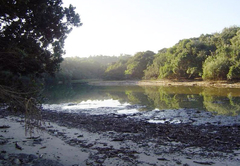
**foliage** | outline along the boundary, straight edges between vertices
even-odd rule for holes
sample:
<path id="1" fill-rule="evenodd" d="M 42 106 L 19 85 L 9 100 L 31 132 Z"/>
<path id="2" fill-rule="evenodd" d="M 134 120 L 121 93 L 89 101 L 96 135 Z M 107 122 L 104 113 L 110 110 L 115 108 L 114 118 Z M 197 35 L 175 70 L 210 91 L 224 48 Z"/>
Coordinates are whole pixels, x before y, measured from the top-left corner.
<path id="1" fill-rule="evenodd" d="M 153 62 L 150 66 L 149 65 L 145 71 L 144 69 L 144 79 L 157 79 L 159 77 L 160 73 L 159 69 L 163 66 L 164 66 L 165 63 L 167 59 L 166 54 L 167 49 L 165 48 L 161 50 L 155 55 L 155 56 L 153 60 Z"/>
<path id="2" fill-rule="evenodd" d="M 151 51 L 139 52 L 133 56 L 127 55 L 122 55 L 118 57 L 102 56 L 103 55 L 86 58 L 66 58 L 61 65 L 61 71 L 57 75 L 57 79 L 63 82 L 70 82 L 71 80 L 84 79 L 90 79 L 94 78 L 112 80 L 137 79 L 160 79 L 164 78 L 171 79 L 190 79 L 201 78 L 207 80 L 227 80 L 240 79 L 240 28 L 235 26 L 226 28 L 220 33 L 206 34 L 199 35 L 199 37 L 181 40 L 173 46 L 169 48 L 163 48 L 156 54 Z"/>
<path id="3" fill-rule="evenodd" d="M 216 50 L 213 54 L 212 56 L 207 58 L 203 65 L 203 79 L 214 80 L 239 79 L 240 77 L 240 72 L 239 68 L 240 62 L 239 50 L 240 28 L 238 27 L 232 27 L 228 28 L 225 28 L 222 32 L 221 34 L 217 34 L 218 39 L 216 43 Z"/>
<path id="4" fill-rule="evenodd" d="M 37 78 L 39 78 L 45 73 L 52 75 L 59 69 L 59 64 L 62 60 L 64 41 L 74 26 L 81 26 L 79 15 L 75 13 L 74 8 L 71 4 L 68 8 L 62 6 L 62 0 L 41 0 L 37 1 L 31 0 L 26 1 L 18 0 L 2 0 L 0 8 L 0 21 L 1 25 L 0 32 L 0 76 L 1 80 L 0 85 L 9 89 L 17 95 L 30 94 L 34 94 L 28 86 L 38 86 L 37 82 Z M 0 98 L 1 102 L 11 103 L 11 98 Z M 26 95 L 27 101 L 29 101 L 32 96 Z M 28 84 L 25 84 L 24 80 L 28 80 Z M 1 89 L 0 93 L 4 93 L 4 89 Z"/>
<path id="5" fill-rule="evenodd" d="M 74 12 L 74 7 L 70 5 L 69 8 L 63 8 L 61 0 L 56 1 L 54 0 L 47 0 L 35 1 L 31 0 L 27 1 L 15 0 L 7 0 L 5 1 L 1 1 L 0 15 L 1 23 L 0 38 L 1 36 L 1 71 L 4 70 L 10 71 L 16 74 L 20 74 L 24 75 L 31 74 L 40 74 L 46 72 L 53 74 L 58 69 L 58 65 L 62 60 L 64 41 L 71 30 L 73 26 L 81 26 L 79 15 Z"/>
<path id="6" fill-rule="evenodd" d="M 144 70 L 150 65 L 151 65 L 154 58 L 155 53 L 151 51 L 147 51 L 145 52 L 139 52 L 135 54 L 132 58 L 128 60 L 127 65 L 127 70 L 125 70 L 125 73 L 128 79 L 142 79 L 142 78 L 144 75 Z"/>
<path id="7" fill-rule="evenodd" d="M 88 61 L 92 61 L 97 62 L 104 66 L 107 66 L 112 64 L 113 63 L 117 62 L 119 60 L 128 60 L 131 56 L 126 54 L 122 54 L 119 56 L 108 56 L 104 55 L 103 57 L 103 55 L 91 56 L 87 58 L 81 58 L 84 60 Z"/>
<path id="8" fill-rule="evenodd" d="M 57 73 L 56 77 L 60 80 L 64 82 L 67 82 L 73 80 L 89 79 L 96 78 L 101 78 L 104 72 L 105 68 L 105 66 L 100 64 L 97 60 L 81 58 L 77 57 L 72 57 L 74 58 L 65 58 L 60 67 L 60 72 Z"/>
<path id="9" fill-rule="evenodd" d="M 127 68 L 127 60 L 119 60 L 118 62 L 114 63 L 107 68 L 104 75 L 104 79 L 111 80 L 123 80 L 125 79 L 125 75 L 124 73 Z"/>
<path id="10" fill-rule="evenodd" d="M 45 77 L 45 81 L 47 85 L 56 84 L 60 81 L 61 82 L 65 84 L 65 83 L 69 83 L 75 80 L 97 79 L 121 79 L 125 76 L 121 74 L 124 73 L 126 66 L 125 68 L 120 65 L 126 63 L 127 59 L 129 59 L 131 55 L 122 55 L 118 57 L 112 56 L 104 56 L 100 55 L 98 56 L 92 56 L 87 58 L 73 57 L 64 58 L 64 59 L 60 66 L 60 70 L 57 74 L 56 72 L 56 77 L 54 78 L 47 76 Z M 116 69 L 115 71 L 115 67 L 120 67 Z"/>
<path id="11" fill-rule="evenodd" d="M 226 76 L 229 70 L 229 62 L 230 64 L 228 57 L 223 54 L 216 56 L 212 56 L 208 57 L 203 65 L 203 79 L 212 79 L 216 80 L 221 79 L 226 79 Z"/>
<path id="12" fill-rule="evenodd" d="M 235 36 L 230 40 L 231 44 L 231 65 L 229 69 L 229 71 L 227 75 L 227 78 L 231 80 L 232 79 L 240 79 L 240 30 L 238 30 L 236 34 L 236 36 Z"/>
<path id="13" fill-rule="evenodd" d="M 144 79 L 156 79 L 161 78 L 176 79 L 180 79 L 182 78 L 187 79 L 202 78 L 206 80 L 225 80 L 240 79 L 240 28 L 235 26 L 232 27 L 223 29 L 224 30 L 220 33 L 201 35 L 200 37 L 180 40 L 177 44 L 170 48 L 161 50 L 158 54 L 156 54 L 152 64 L 144 71 Z M 135 66 L 133 64 L 132 68 Z"/>
<path id="14" fill-rule="evenodd" d="M 198 38 L 193 38 L 191 39 L 185 39 L 180 41 L 174 46 L 168 49 L 166 53 L 167 61 L 166 59 L 165 64 L 160 67 L 160 72 L 159 77 L 162 78 L 195 78 L 201 76 L 202 72 L 202 63 L 211 52 L 210 48 L 211 49 L 215 49 L 210 47 L 207 43 L 205 43 Z"/>

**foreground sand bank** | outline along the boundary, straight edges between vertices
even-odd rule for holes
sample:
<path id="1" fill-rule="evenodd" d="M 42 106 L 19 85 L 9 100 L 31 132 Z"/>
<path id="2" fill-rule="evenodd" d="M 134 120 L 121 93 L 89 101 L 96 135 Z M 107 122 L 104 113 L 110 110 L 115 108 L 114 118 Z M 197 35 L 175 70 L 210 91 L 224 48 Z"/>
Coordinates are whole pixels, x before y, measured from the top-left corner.
<path id="1" fill-rule="evenodd" d="M 135 118 L 136 114 L 128 115 L 119 115 L 115 114 L 103 115 L 94 115 L 79 113 L 77 114 L 47 110 L 43 110 L 42 115 L 42 119 L 45 123 L 39 132 L 32 133 L 32 136 L 24 135 L 24 118 L 17 115 L 10 115 L 11 113 L 6 110 L 0 110 L 0 130 L 1 134 L 0 139 L 0 165 L 6 166 L 13 165 L 36 165 L 41 166 L 45 165 L 68 166 L 79 165 L 83 166 L 90 165 L 96 166 L 105 165 L 133 165 L 140 166 L 144 165 L 148 166 L 157 165 L 182 165 L 186 166 L 193 165 L 238 166 L 240 161 L 239 142 L 239 123 L 231 125 L 213 125 L 209 124 L 201 125 L 193 125 L 193 123 L 180 123 L 176 124 L 166 123 L 151 123 Z"/>

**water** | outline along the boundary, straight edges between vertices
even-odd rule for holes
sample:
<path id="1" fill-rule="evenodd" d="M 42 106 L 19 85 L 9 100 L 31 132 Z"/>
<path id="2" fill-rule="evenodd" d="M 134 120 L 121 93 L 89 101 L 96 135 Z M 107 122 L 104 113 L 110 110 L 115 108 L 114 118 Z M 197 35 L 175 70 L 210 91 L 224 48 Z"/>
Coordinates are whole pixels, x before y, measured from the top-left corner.
<path id="1" fill-rule="evenodd" d="M 194 86 L 190 87 L 182 86 L 171 86 L 167 87 L 163 86 L 148 86 L 144 87 L 136 86 L 86 86 L 74 84 L 67 86 L 62 85 L 56 86 L 46 90 L 45 93 L 47 99 L 42 108 L 71 113 L 85 113 L 98 115 L 109 114 L 125 114 L 130 117 L 139 118 L 144 119 L 151 123 L 184 123 L 191 122 L 197 124 L 211 122 L 209 123 L 217 124 L 240 123 L 240 89 L 234 88 L 226 88 L 200 87 Z"/>

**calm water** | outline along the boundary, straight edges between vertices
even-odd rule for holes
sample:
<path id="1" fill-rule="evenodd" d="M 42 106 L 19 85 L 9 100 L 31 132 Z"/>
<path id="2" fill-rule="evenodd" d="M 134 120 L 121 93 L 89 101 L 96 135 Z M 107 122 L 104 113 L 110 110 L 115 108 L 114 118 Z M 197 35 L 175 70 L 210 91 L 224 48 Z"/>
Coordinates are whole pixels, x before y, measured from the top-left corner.
<path id="1" fill-rule="evenodd" d="M 228 88 L 198 87 L 172 86 L 168 87 L 160 86 L 148 86 L 144 87 L 134 86 L 117 86 L 113 87 L 109 86 L 86 86 L 74 84 L 70 86 L 60 85 L 47 89 L 44 93 L 47 99 L 45 103 L 45 108 L 54 108 L 60 110 L 76 111 L 79 110 L 88 109 L 105 108 L 104 113 L 108 113 L 111 110 L 105 110 L 108 108 L 114 108 L 115 111 L 126 113 L 133 113 L 141 111 L 164 110 L 192 109 L 202 111 L 208 111 L 215 115 L 239 116 L 240 112 L 240 89 L 234 88 Z"/>

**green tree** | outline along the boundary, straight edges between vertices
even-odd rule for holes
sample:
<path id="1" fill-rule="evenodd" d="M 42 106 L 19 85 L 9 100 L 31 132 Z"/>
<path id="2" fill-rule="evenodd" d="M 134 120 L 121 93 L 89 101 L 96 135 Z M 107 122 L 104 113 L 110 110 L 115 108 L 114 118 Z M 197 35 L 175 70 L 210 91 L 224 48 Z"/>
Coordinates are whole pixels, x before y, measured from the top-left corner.
<path id="1" fill-rule="evenodd" d="M 127 65 L 127 70 L 125 70 L 125 75 L 128 77 L 126 78 L 135 79 L 142 79 L 142 78 L 144 75 L 144 71 L 147 67 L 151 65 L 154 58 L 155 53 L 151 51 L 147 51 L 145 52 L 139 52 L 135 54 L 132 58 L 128 60 Z"/>
<path id="2" fill-rule="evenodd" d="M 216 49 L 212 54 L 212 56 L 208 57 L 205 61 L 203 65 L 203 79 L 208 80 L 214 80 L 239 79 L 240 77 L 240 61 L 239 42 L 240 28 L 238 27 L 231 27 L 229 28 L 225 28 L 220 34 L 216 34 L 214 42 L 215 40 Z"/>
<path id="3" fill-rule="evenodd" d="M 125 78 L 125 73 L 124 73 L 127 68 L 127 60 L 121 60 L 121 58 L 118 62 L 114 63 L 107 68 L 104 75 L 104 78 L 108 80 L 124 80 Z"/>
<path id="4" fill-rule="evenodd" d="M 144 69 L 144 79 L 157 79 L 159 77 L 160 73 L 160 71 L 159 71 L 162 66 L 164 66 L 166 61 L 167 61 L 167 57 L 166 55 L 167 49 L 165 48 L 160 50 L 159 50 L 158 54 L 156 54 L 153 60 L 153 62 L 150 66 L 149 65 L 145 71 Z"/>
<path id="5" fill-rule="evenodd" d="M 159 73 L 159 78 L 178 78 L 176 79 L 183 78 L 187 78 L 185 79 L 201 77 L 203 73 L 202 66 L 202 65 L 206 58 L 212 55 L 216 50 L 217 49 L 215 44 L 214 43 L 215 36 L 207 34 L 208 35 L 202 35 L 198 38 L 194 38 L 181 40 L 175 45 L 167 50 L 166 54 L 165 52 L 166 59 L 164 64 L 160 66 Z"/>
<path id="6" fill-rule="evenodd" d="M 221 54 L 217 56 L 211 56 L 207 58 L 203 65 L 203 79 L 208 80 L 221 80 L 226 79 L 227 74 L 229 70 L 229 63 L 230 63 L 228 58 L 222 53 L 223 54 Z"/>
<path id="7" fill-rule="evenodd" d="M 220 34 L 219 33 L 218 40 L 220 41 L 220 45 L 216 45 L 219 47 L 221 47 L 225 45 L 226 47 L 226 45 L 230 45 L 231 43 L 231 39 L 235 36 L 236 36 L 237 33 L 240 29 L 240 27 L 234 26 L 228 28 L 224 28 Z"/>
<path id="8" fill-rule="evenodd" d="M 227 77 L 229 80 L 236 79 L 240 79 L 240 30 L 238 30 L 238 31 L 234 37 L 230 40 L 231 42 L 231 65 L 229 71 L 227 75 Z"/>
<path id="9" fill-rule="evenodd" d="M 0 79 L 0 97 L 1 101 L 14 106 L 20 106 L 17 108 L 27 111 L 26 106 L 33 97 L 33 93 L 29 87 L 33 87 L 36 83 L 37 78 L 41 77 L 45 73 L 52 75 L 59 69 L 59 64 L 62 60 L 64 42 L 67 36 L 71 31 L 74 26 L 77 27 L 82 25 L 78 14 L 74 12 L 75 8 L 71 5 L 68 7 L 62 7 L 62 0 L 37 0 L 39 1 L 31 0 L 1 0 L 0 11 L 0 21 L 1 25 L 0 34 Z M 27 83 L 23 81 L 28 79 Z"/>

